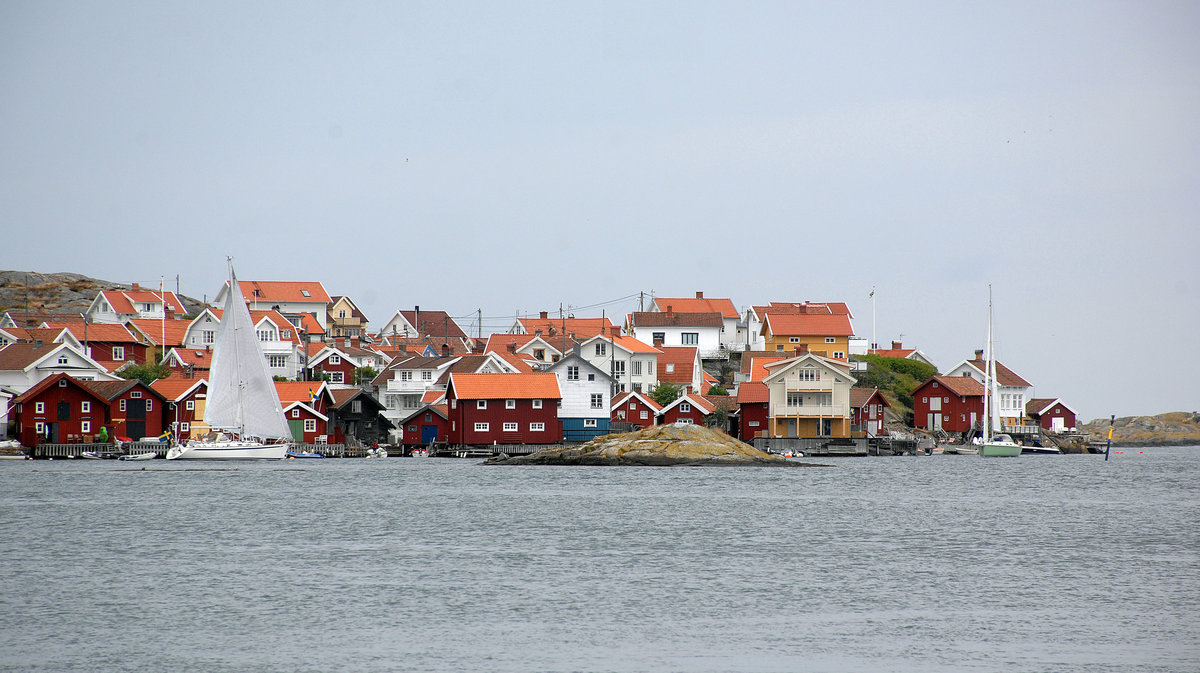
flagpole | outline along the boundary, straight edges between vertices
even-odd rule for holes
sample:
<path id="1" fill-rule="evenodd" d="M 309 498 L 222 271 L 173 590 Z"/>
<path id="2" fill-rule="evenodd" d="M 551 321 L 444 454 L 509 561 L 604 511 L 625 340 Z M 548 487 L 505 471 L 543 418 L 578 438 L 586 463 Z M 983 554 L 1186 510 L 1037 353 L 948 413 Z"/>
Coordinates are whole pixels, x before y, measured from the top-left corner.
<path id="1" fill-rule="evenodd" d="M 876 334 L 875 327 L 876 329 L 876 315 L 874 295 L 875 295 L 875 289 L 874 285 L 869 295 L 872 302 L 872 342 L 869 347 L 868 352 L 869 352 L 873 349 L 877 349 Z"/>

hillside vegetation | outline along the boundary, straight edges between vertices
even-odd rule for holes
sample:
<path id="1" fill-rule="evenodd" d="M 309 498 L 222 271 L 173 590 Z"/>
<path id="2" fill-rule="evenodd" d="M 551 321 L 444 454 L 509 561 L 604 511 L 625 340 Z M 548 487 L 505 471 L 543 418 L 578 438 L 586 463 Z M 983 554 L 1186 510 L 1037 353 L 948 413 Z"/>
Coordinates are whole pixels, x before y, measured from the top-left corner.
<path id="1" fill-rule="evenodd" d="M 907 418 L 912 411 L 912 391 L 929 378 L 937 374 L 936 367 L 915 360 L 885 357 L 874 355 L 855 355 L 854 358 L 867 362 L 869 366 L 867 371 L 856 374 L 857 383 L 855 387 L 878 388 L 892 407 L 892 412 L 901 418 Z"/>
<path id="2" fill-rule="evenodd" d="M 97 279 L 74 273 L 52 273 L 46 274 L 29 271 L 0 270 L 0 312 L 19 312 L 27 309 L 34 312 L 63 313 L 81 313 L 85 311 L 100 291 L 132 289 L 132 285 Z M 188 297 L 181 297 L 186 306 L 195 306 L 200 303 Z M 142 289 L 158 289 L 146 287 Z"/>

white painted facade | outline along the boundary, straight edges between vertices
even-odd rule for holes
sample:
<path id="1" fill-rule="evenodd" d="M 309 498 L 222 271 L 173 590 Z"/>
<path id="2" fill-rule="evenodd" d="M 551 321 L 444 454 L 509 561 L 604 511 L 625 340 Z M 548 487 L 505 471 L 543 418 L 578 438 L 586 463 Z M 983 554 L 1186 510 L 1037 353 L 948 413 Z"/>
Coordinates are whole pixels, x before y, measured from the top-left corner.
<path id="1" fill-rule="evenodd" d="M 79 349 L 67 343 L 46 344 L 38 350 L 45 350 L 44 354 L 36 354 L 29 364 L 20 369 L 0 370 L 0 387 L 6 388 L 20 395 L 41 381 L 59 373 L 65 373 L 79 380 L 112 381 L 123 380 L 119 377 L 108 373 L 103 366 L 89 358 Z M 8 348 L 21 346 L 17 344 Z"/>
<path id="2" fill-rule="evenodd" d="M 635 350 L 627 348 L 609 336 L 596 336 L 581 343 L 579 351 L 580 356 L 592 365 L 611 374 L 616 391 L 649 391 L 657 382 L 657 352 L 643 352 L 642 347 Z"/>
<path id="3" fill-rule="evenodd" d="M 1026 386 L 1010 386 L 997 384 L 996 394 L 992 401 L 995 406 L 996 414 L 1005 425 L 1019 425 L 1024 418 L 1026 404 L 1032 395 L 1031 388 Z M 986 386 L 986 377 L 984 373 L 968 361 L 962 361 L 944 376 L 960 376 L 967 375 Z"/>
<path id="4" fill-rule="evenodd" d="M 653 347 L 657 336 L 662 335 L 662 346 L 692 346 L 698 348 L 701 358 L 714 357 L 722 350 L 722 329 L 713 326 L 640 326 L 632 326 L 631 336 L 643 343 Z"/>
<path id="5" fill-rule="evenodd" d="M 603 370 L 589 362 L 577 354 L 572 353 L 551 366 L 547 371 L 555 374 L 558 380 L 561 397 L 558 413 L 559 418 L 599 418 L 608 419 L 610 415 L 613 379 Z"/>

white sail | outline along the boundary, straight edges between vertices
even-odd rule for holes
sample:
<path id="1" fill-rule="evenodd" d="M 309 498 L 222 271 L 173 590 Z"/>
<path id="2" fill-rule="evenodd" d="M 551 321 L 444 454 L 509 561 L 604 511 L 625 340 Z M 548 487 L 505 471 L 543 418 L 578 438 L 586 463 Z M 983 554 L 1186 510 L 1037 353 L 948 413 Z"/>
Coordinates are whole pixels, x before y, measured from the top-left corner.
<path id="1" fill-rule="evenodd" d="M 205 422 L 212 428 L 234 432 L 244 436 L 266 439 L 291 439 L 291 433 L 284 416 L 277 392 L 260 349 L 254 325 L 248 308 L 238 285 L 235 272 L 230 260 L 230 284 L 216 337 L 208 384 L 208 397 L 204 417 Z"/>

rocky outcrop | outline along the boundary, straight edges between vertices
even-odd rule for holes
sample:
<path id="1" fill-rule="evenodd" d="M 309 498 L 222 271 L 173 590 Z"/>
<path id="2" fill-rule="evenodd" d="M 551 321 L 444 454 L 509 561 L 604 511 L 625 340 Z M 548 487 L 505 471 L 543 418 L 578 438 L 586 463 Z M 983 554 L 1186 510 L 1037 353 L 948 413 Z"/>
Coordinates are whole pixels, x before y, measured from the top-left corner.
<path id="1" fill-rule="evenodd" d="M 96 279 L 74 273 L 52 273 L 46 274 L 29 271 L 0 270 L 0 312 L 6 311 L 18 312 L 26 309 L 38 313 L 81 313 L 85 311 L 100 291 L 132 289 L 132 285 Z M 191 298 L 180 296 L 186 307 L 196 307 L 201 303 Z"/>
<path id="2" fill-rule="evenodd" d="M 665 425 L 633 432 L 603 436 L 577 446 L 547 448 L 527 456 L 499 457 L 488 460 L 488 464 L 516 465 L 630 465 L 653 466 L 684 465 L 778 466 L 797 467 L 805 464 L 790 461 L 778 455 L 765 453 L 715 430 L 693 425 Z"/>
<path id="3" fill-rule="evenodd" d="M 1113 445 L 1129 446 L 1200 445 L 1200 412 L 1172 412 L 1153 416 L 1140 416 L 1118 417 L 1113 423 Z M 1108 437 L 1109 418 L 1092 420 L 1080 429 L 1094 442 L 1104 442 Z"/>

